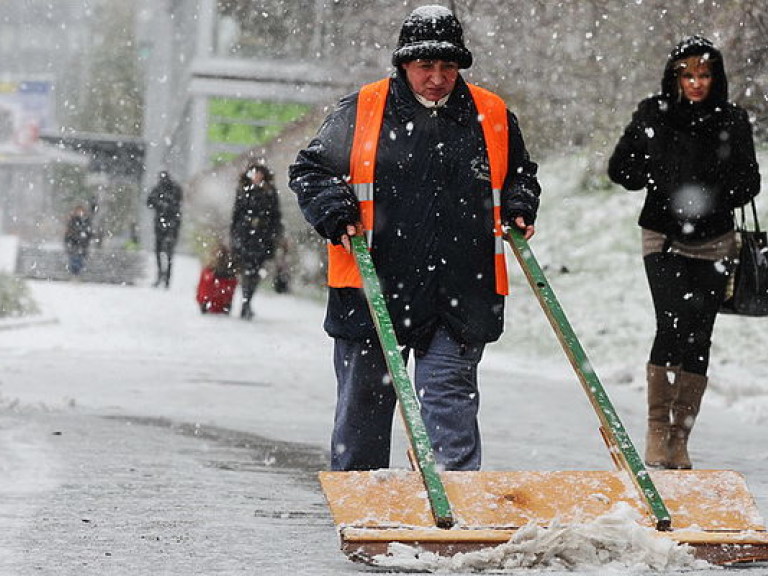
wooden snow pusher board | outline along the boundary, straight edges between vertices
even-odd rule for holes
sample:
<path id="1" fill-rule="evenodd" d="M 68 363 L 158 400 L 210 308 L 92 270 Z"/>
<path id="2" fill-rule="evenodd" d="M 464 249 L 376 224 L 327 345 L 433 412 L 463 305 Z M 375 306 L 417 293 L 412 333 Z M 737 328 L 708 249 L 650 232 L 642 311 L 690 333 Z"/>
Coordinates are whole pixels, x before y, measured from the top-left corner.
<path id="1" fill-rule="evenodd" d="M 612 471 L 505 471 L 439 472 L 419 409 L 416 395 L 408 377 L 364 237 L 352 237 L 352 247 L 363 279 L 365 292 L 398 397 L 400 410 L 410 444 L 414 471 L 385 469 L 373 471 L 319 472 L 320 482 L 341 538 L 341 547 L 351 560 L 376 564 L 375 556 L 386 555 L 390 544 L 401 543 L 446 556 L 485 549 L 507 543 L 520 528 L 533 523 L 545 528 L 553 524 L 587 523 L 605 514 L 622 502 L 639 512 L 642 524 L 656 529 L 657 536 L 692 546 L 697 557 L 718 565 L 768 560 L 768 533 L 742 474 L 723 470 L 648 471 L 634 447 L 523 235 L 514 229 L 506 235 L 516 257 L 566 353 L 600 421 L 600 431 L 617 469 Z"/>
<path id="2" fill-rule="evenodd" d="M 643 526 L 654 527 L 653 522 L 624 471 L 506 471 L 442 472 L 441 476 L 455 521 L 453 529 L 436 528 L 418 471 L 382 470 L 368 472 L 320 472 L 320 479 L 334 522 L 339 528 L 342 550 L 353 560 L 375 564 L 375 556 L 386 555 L 389 543 L 401 543 L 446 556 L 498 546 L 510 540 L 518 530 L 531 523 L 547 528 L 555 521 L 561 524 L 588 523 L 609 512 L 622 501 L 641 514 Z M 674 529 L 655 533 L 662 537 L 693 546 L 696 557 L 718 564 L 768 560 L 768 538 L 754 502 L 740 474 L 729 471 L 666 471 L 653 471 L 651 475 L 672 515 Z"/>

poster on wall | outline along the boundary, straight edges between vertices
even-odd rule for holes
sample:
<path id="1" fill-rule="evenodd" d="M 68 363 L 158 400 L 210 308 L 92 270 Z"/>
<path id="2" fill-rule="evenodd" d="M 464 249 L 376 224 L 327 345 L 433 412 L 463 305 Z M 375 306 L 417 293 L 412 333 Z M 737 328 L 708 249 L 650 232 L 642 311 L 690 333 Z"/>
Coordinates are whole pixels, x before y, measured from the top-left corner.
<path id="1" fill-rule="evenodd" d="M 0 83 L 0 151 L 5 153 L 22 152 L 34 146 L 38 141 L 40 132 L 53 126 L 53 116 L 52 83 L 47 81 L 5 81 Z"/>

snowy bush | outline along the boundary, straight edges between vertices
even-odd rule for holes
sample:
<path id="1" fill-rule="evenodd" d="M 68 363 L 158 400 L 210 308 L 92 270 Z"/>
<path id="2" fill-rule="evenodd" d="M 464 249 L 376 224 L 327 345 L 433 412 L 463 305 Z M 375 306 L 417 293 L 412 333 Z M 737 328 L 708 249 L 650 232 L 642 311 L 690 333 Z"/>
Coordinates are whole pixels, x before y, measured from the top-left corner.
<path id="1" fill-rule="evenodd" d="M 30 293 L 26 284 L 20 279 L 8 274 L 0 272 L 0 318 L 7 317 L 16 317 L 30 314 L 34 314 L 38 312 L 37 306 Z"/>

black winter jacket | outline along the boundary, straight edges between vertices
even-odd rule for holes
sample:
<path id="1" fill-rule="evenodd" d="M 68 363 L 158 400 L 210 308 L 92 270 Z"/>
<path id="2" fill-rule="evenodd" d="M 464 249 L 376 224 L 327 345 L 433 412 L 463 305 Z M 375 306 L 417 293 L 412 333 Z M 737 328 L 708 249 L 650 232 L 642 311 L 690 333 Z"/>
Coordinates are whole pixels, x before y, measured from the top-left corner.
<path id="1" fill-rule="evenodd" d="M 489 166 L 482 130 L 469 90 L 461 78 L 444 108 L 427 109 L 417 101 L 400 72 L 391 81 L 379 142 L 375 179 L 375 210 L 372 255 L 400 344 L 418 349 L 427 346 L 437 325 L 442 322 L 458 340 L 471 344 L 497 340 L 503 329 L 504 298 L 495 292 L 494 244 Z M 357 200 L 347 181 L 358 94 L 343 99 L 290 169 L 290 181 L 306 219 L 323 237 L 337 242 L 346 224 L 358 222 Z M 540 190 L 536 177 L 537 165 L 530 161 L 515 116 L 509 113 L 509 174 L 502 194 L 503 221 L 510 222 L 516 214 L 534 223 Z M 358 340 L 372 337 L 376 334 L 362 292 L 353 288 L 330 288 L 325 328 L 330 336 Z"/>
<path id="2" fill-rule="evenodd" d="M 283 228 L 278 193 L 274 186 L 268 181 L 256 186 L 249 178 L 241 178 L 235 199 L 230 230 L 232 251 L 237 266 L 247 269 L 258 269 L 265 262 L 275 256 L 277 240 L 282 236 Z"/>
<path id="3" fill-rule="evenodd" d="M 69 218 L 65 232 L 64 239 L 65 249 L 67 253 L 71 255 L 75 254 L 86 255 L 93 235 L 91 220 L 90 216 L 86 213 L 80 213 L 75 210 Z"/>
<path id="4" fill-rule="evenodd" d="M 177 233 L 181 223 L 182 214 L 181 210 L 183 197 L 183 191 L 181 186 L 169 176 L 165 173 L 161 173 L 158 183 L 154 186 L 147 198 L 147 207 L 155 211 L 155 216 L 154 221 L 156 235 L 162 235 L 168 233 Z"/>
<path id="5" fill-rule="evenodd" d="M 727 101 L 727 83 L 720 53 L 709 46 L 707 50 L 713 57 L 713 81 L 709 99 L 695 104 L 677 96 L 677 80 L 672 62 L 689 55 L 686 50 L 700 53 L 702 45 L 681 44 L 675 50 L 666 66 L 662 86 L 662 94 L 642 101 L 611 156 L 608 170 L 611 180 L 630 190 L 647 189 L 646 199 L 639 218 L 640 226 L 666 235 L 671 239 L 684 242 L 701 242 L 721 235 L 733 229 L 732 209 L 745 204 L 759 192 L 760 176 L 755 155 L 751 126 L 746 111 Z"/>

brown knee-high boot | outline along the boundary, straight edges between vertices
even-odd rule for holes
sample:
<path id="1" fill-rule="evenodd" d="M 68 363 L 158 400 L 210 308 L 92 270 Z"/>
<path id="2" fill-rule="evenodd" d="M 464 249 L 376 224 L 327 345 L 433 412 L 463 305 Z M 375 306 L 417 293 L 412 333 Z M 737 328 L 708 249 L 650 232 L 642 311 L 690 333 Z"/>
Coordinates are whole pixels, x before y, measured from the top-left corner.
<path id="1" fill-rule="evenodd" d="M 669 460 L 669 444 L 672 430 L 671 411 L 673 402 L 677 394 L 676 381 L 679 367 L 664 367 L 648 363 L 647 368 L 647 394 L 648 414 L 645 459 L 646 466 L 653 468 L 667 468 Z"/>
<path id="2" fill-rule="evenodd" d="M 688 439 L 695 422 L 708 381 L 706 376 L 682 371 L 679 378 L 678 393 L 672 405 L 672 426 L 670 438 L 668 469 L 691 469 L 692 465 L 687 449 Z"/>

